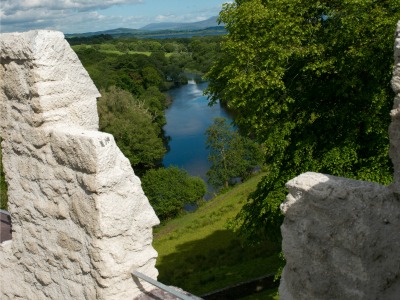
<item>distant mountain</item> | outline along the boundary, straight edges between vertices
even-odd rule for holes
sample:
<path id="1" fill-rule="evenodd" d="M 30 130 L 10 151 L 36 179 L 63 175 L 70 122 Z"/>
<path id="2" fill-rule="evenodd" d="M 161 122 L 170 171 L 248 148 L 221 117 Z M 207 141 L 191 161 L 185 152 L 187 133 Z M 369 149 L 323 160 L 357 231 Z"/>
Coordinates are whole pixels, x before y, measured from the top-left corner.
<path id="1" fill-rule="evenodd" d="M 148 30 L 152 31 L 167 30 L 181 31 L 186 30 L 199 30 L 214 27 L 220 26 L 223 27 L 223 24 L 219 25 L 217 21 L 217 15 L 206 20 L 196 22 L 186 23 L 163 22 L 159 23 L 151 23 L 139 29 L 142 30 Z"/>
<path id="2" fill-rule="evenodd" d="M 64 34 L 68 38 L 78 38 L 95 36 L 100 35 L 109 35 L 115 37 L 127 37 L 134 36 L 140 38 L 169 38 L 198 36 L 209 35 L 215 35 L 226 34 L 224 24 L 218 24 L 216 16 L 203 21 L 188 23 L 155 23 L 149 24 L 139 29 L 119 28 L 108 30 L 92 32 L 69 34 Z"/>
<path id="3" fill-rule="evenodd" d="M 87 37 L 99 35 L 109 35 L 113 36 L 130 35 L 135 35 L 144 31 L 142 30 L 126 28 L 117 28 L 115 29 L 92 32 L 81 33 L 69 34 L 65 34 L 66 37 Z"/>

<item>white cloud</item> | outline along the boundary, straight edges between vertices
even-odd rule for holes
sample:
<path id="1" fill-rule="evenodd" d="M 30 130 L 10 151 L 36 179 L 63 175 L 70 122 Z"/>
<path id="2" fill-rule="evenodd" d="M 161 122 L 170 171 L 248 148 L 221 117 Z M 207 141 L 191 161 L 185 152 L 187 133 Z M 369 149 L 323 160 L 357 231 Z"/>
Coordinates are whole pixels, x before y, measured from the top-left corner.
<path id="1" fill-rule="evenodd" d="M 0 32 L 20 31 L 24 31 L 32 29 L 51 29 L 60 30 L 68 33 L 88 31 L 88 28 L 93 28 L 93 31 L 101 30 L 111 28 L 103 26 L 115 24 L 115 21 L 125 21 L 117 17 L 106 17 L 97 12 L 115 5 L 143 3 L 143 0 L 107 0 L 103 1 L 87 0 L 64 0 L 60 1 L 48 0 L 1 0 L 0 7 Z"/>
<path id="2" fill-rule="evenodd" d="M 208 8 L 184 13 L 173 12 L 165 13 L 155 10 L 149 14 L 149 9 L 143 10 L 146 17 L 137 14 L 134 16 L 123 13 L 119 16 L 114 6 L 122 5 L 124 6 L 142 4 L 141 7 L 148 6 L 151 1 L 143 0 L 104 0 L 100 1 L 96 0 L 0 0 L 0 32 L 26 31 L 36 29 L 46 29 L 59 30 L 65 33 L 76 33 L 112 29 L 120 27 L 133 28 L 138 28 L 150 23 L 159 22 L 192 22 L 205 20 L 214 15 L 218 14 L 222 5 L 214 5 Z M 111 12 L 107 9 L 112 7 Z"/>
<path id="3" fill-rule="evenodd" d="M 169 15 L 158 15 L 155 17 L 155 21 L 160 22 L 166 22 L 179 19 L 176 15 L 172 14 L 167 14 Z"/>
<path id="4" fill-rule="evenodd" d="M 56 0 L 58 1 L 50 0 L 2 0 L 0 7 L 1 10 L 4 10 L 6 15 L 11 14 L 16 11 L 37 9 L 56 10 L 77 10 L 84 11 L 96 9 L 104 9 L 110 7 L 114 5 L 125 4 L 133 4 L 142 3 L 144 0 L 105 0 L 101 1 L 93 0 Z"/>
<path id="5" fill-rule="evenodd" d="M 156 22 L 191 22 L 202 21 L 209 18 L 209 16 L 204 16 L 193 14 L 188 14 L 177 16 L 179 15 L 172 14 L 169 14 L 165 15 L 157 15 L 154 20 Z"/>

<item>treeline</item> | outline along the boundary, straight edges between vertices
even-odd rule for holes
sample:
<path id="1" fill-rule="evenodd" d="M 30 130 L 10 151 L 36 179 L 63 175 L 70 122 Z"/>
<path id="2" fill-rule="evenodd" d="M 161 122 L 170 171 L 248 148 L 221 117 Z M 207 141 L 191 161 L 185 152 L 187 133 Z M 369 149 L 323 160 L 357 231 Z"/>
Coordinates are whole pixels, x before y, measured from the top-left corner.
<path id="1" fill-rule="evenodd" d="M 142 185 L 160 220 L 173 218 L 183 211 L 185 204 L 194 204 L 202 199 L 206 191 L 206 185 L 203 180 L 189 176 L 187 172 L 173 167 L 164 169 L 162 165 L 162 160 L 167 150 L 168 137 L 165 137 L 162 128 L 166 123 L 164 111 L 170 101 L 166 95 L 166 91 L 187 83 L 186 73 L 193 73 L 201 75 L 208 71 L 218 54 L 221 37 L 200 37 L 185 39 L 151 40 L 140 40 L 135 38 L 115 39 L 109 36 L 103 35 L 87 38 L 68 39 L 70 43 L 101 93 L 102 97 L 98 100 L 99 124 L 99 130 L 113 134 L 116 142 L 120 149 L 129 160 L 137 175 L 142 178 Z"/>
<path id="2" fill-rule="evenodd" d="M 72 47 L 74 45 L 87 44 L 99 44 L 107 42 L 111 40 L 113 40 L 113 38 L 111 35 L 107 34 L 98 34 L 100 35 L 90 36 L 79 36 L 71 38 L 66 38 L 69 43 Z"/>
<path id="3" fill-rule="evenodd" d="M 143 54 L 149 56 L 153 56 L 157 59 L 162 58 L 161 52 L 166 56 L 169 66 L 164 66 L 164 71 L 168 71 L 168 67 L 172 68 L 176 70 L 173 66 L 183 69 L 187 72 L 190 72 L 203 74 L 208 71 L 216 58 L 218 58 L 220 51 L 220 43 L 224 37 L 220 36 L 210 36 L 186 38 L 164 39 L 140 39 L 132 37 L 128 38 L 114 38 L 110 35 L 103 35 L 105 34 L 88 37 L 76 37 L 67 39 L 75 51 L 79 51 L 85 49 L 93 49 L 101 53 L 122 55 L 123 54 Z"/>

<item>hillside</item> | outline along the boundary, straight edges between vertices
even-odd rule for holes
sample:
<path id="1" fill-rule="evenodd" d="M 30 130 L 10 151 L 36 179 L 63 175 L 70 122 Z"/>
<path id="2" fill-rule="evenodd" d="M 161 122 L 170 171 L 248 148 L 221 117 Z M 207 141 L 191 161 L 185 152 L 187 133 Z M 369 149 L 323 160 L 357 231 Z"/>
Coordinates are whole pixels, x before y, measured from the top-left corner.
<path id="1" fill-rule="evenodd" d="M 94 32 L 76 33 L 67 33 L 64 35 L 68 38 L 78 38 L 102 35 L 108 35 L 115 38 L 122 37 L 151 38 L 153 39 L 176 38 L 188 38 L 194 36 L 198 36 L 219 35 L 226 34 L 224 24 L 218 24 L 217 17 L 212 17 L 204 21 L 185 23 L 177 23 L 171 22 L 151 23 L 139 29 L 123 28 L 118 28 Z"/>
<path id="2" fill-rule="evenodd" d="M 217 19 L 217 15 L 206 20 L 196 22 L 184 23 L 173 22 L 169 22 L 151 23 L 139 29 L 144 30 L 179 30 L 177 31 L 186 30 L 197 30 L 206 29 L 206 28 L 219 26 L 223 27 L 223 25 L 219 25 Z"/>
<path id="3" fill-rule="evenodd" d="M 238 212 L 246 201 L 249 194 L 255 189 L 263 174 L 259 174 L 246 182 L 237 186 L 225 193 L 204 204 L 197 211 L 173 220 L 155 230 L 155 239 L 153 244 L 159 254 L 157 265 L 160 274 L 158 280 L 166 284 L 178 286 L 194 294 L 201 295 L 227 286 L 275 272 L 279 268 L 280 261 L 278 257 L 279 245 L 267 242 L 254 246 L 247 245 L 233 232 L 227 228 L 227 224 Z"/>

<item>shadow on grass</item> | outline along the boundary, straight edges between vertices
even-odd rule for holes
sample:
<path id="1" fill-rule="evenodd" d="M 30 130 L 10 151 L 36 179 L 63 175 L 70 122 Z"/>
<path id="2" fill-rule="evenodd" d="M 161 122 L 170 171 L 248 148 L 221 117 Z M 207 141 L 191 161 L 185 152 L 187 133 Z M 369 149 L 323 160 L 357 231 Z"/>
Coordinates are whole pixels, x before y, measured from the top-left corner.
<path id="1" fill-rule="evenodd" d="M 274 272 L 279 268 L 280 262 L 278 255 L 280 250 L 279 245 L 269 242 L 264 242 L 254 246 L 245 246 L 235 234 L 229 230 L 218 230 L 203 239 L 188 242 L 178 245 L 176 252 L 163 257 L 158 261 L 157 266 L 160 273 L 158 280 L 166 284 L 177 286 L 194 294 L 199 295 L 234 284 Z"/>

